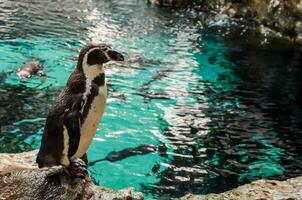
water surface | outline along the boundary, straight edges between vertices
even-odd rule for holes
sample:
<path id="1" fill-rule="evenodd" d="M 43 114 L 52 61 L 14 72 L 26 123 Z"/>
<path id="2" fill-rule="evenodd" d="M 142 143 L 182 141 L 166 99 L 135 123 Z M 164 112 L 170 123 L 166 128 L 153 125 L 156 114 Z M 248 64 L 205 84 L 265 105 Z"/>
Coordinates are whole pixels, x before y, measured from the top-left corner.
<path id="1" fill-rule="evenodd" d="M 147 198 L 161 198 L 165 199 L 182 196 L 189 192 L 197 193 L 220 192 L 261 178 L 280 179 L 302 175 L 301 163 L 302 125 L 301 66 L 302 54 L 298 47 L 278 41 L 263 44 L 261 38 L 247 30 L 244 26 L 237 28 L 222 17 L 209 17 L 193 9 L 178 10 L 150 7 L 143 1 L 102 1 L 98 0 L 84 1 L 28 1 L 1 1 L 0 6 L 0 81 L 0 152 L 20 152 L 39 148 L 43 128 L 48 111 L 60 90 L 65 84 L 76 63 L 78 51 L 87 41 L 94 40 L 108 43 L 115 49 L 125 54 L 126 61 L 122 66 L 111 62 L 106 67 L 106 75 L 109 86 L 109 95 L 105 115 L 88 152 L 89 161 L 94 163 L 89 169 L 95 183 L 117 189 L 131 186 L 144 193 Z M 43 63 L 47 79 L 35 78 L 20 82 L 14 72 L 22 63 L 36 58 Z M 124 156 L 127 151 L 133 156 Z"/>

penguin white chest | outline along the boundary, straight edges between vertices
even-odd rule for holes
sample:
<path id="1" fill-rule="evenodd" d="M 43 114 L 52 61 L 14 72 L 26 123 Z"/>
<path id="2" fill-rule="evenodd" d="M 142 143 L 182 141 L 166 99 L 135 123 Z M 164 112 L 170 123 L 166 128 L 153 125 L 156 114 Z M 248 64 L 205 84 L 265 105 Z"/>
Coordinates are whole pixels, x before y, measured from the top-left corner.
<path id="1" fill-rule="evenodd" d="M 74 159 L 82 157 L 86 152 L 95 134 L 97 129 L 100 122 L 100 120 L 103 115 L 107 98 L 107 89 L 106 84 L 103 86 L 99 87 L 98 91 L 98 95 L 94 97 L 87 115 L 82 124 L 80 132 L 81 134 L 80 139 L 79 146 L 76 153 L 73 155 L 71 159 Z"/>

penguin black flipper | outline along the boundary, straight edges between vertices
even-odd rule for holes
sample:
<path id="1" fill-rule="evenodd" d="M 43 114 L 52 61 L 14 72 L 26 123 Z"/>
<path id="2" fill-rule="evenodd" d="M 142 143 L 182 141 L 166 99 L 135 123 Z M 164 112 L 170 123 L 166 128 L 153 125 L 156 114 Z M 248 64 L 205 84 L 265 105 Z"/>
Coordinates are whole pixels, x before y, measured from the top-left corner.
<path id="1" fill-rule="evenodd" d="M 69 158 L 73 156 L 76 152 L 78 148 L 80 140 L 80 115 L 79 111 L 73 111 L 65 115 L 64 122 L 65 126 L 66 126 L 69 138 L 69 145 L 68 156 Z"/>

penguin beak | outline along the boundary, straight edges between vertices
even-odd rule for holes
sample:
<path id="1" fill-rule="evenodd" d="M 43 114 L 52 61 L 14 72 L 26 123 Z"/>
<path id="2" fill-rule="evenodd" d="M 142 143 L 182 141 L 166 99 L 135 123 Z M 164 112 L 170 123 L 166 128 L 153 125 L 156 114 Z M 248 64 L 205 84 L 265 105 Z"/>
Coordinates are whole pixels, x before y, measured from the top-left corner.
<path id="1" fill-rule="evenodd" d="M 117 52 L 110 49 L 111 50 L 107 51 L 107 55 L 109 56 L 109 60 L 118 61 L 124 61 L 124 56 L 121 54 Z"/>

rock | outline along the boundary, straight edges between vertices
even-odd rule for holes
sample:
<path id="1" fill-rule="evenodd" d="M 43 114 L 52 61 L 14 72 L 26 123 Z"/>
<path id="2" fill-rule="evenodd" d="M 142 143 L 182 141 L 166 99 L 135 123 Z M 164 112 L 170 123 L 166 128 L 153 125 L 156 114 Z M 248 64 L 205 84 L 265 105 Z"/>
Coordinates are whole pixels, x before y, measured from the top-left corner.
<path id="1" fill-rule="evenodd" d="M 281 37 L 295 41 L 301 41 L 302 39 L 301 20 L 302 22 L 302 0 L 231 0 L 147 0 L 152 4 L 163 6 L 176 7 L 180 7 L 188 5 L 195 5 L 210 13 L 216 13 L 219 15 L 223 14 L 228 16 L 232 18 L 242 19 L 249 23 L 252 27 L 256 27 L 256 31 L 261 26 L 271 30 L 269 36 L 277 37 Z"/>
<path id="2" fill-rule="evenodd" d="M 122 190 L 114 190 L 107 188 L 94 185 L 89 177 L 82 179 L 76 178 L 78 179 L 71 178 L 64 173 L 62 167 L 44 168 L 40 169 L 36 166 L 35 161 L 37 151 L 32 151 L 30 152 L 15 154 L 0 154 L 0 199 L 13 200 L 19 199 L 26 200 L 49 200 L 57 199 L 64 200 L 82 200 L 91 199 L 112 200 L 110 199 L 119 200 L 139 200 L 143 199 L 143 193 L 135 192 L 133 188 L 130 188 Z"/>
<path id="3" fill-rule="evenodd" d="M 271 30 L 269 36 L 280 36 L 284 38 L 290 39 L 294 41 L 302 37 L 302 32 L 300 23 L 302 20 L 302 0 L 251 0 L 247 1 L 225 0 L 203 0 L 201 4 L 209 10 L 213 11 L 214 10 L 220 14 L 225 14 L 233 18 L 237 18 L 244 19 L 248 22 L 255 22 L 250 25 L 262 26 Z"/>
<path id="4" fill-rule="evenodd" d="M 267 200 L 271 199 L 276 200 L 283 200 L 287 199 L 294 200 L 300 200 L 302 196 L 302 177 L 295 178 L 289 179 L 285 181 L 263 180 L 260 180 L 253 183 L 244 185 L 230 191 L 218 194 L 198 195 L 189 194 L 181 198 L 181 200 L 221 200 L 230 199 L 235 200 L 248 199 L 252 200 L 253 199 L 263 199 Z"/>

